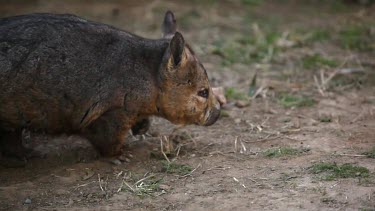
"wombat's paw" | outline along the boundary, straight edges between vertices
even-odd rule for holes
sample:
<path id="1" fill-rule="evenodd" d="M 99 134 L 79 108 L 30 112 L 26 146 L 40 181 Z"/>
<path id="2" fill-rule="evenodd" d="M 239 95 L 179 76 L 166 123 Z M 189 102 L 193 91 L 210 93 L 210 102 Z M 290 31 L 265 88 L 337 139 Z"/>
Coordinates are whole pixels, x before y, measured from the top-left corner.
<path id="1" fill-rule="evenodd" d="M 149 130 L 151 123 L 149 119 L 147 118 L 143 119 L 139 119 L 136 123 L 131 129 L 132 130 L 132 134 L 135 136 L 136 135 L 140 135 L 144 134 Z"/>
<path id="2" fill-rule="evenodd" d="M 123 154 L 115 157 L 109 158 L 109 160 L 108 161 L 113 164 L 116 165 L 121 165 L 122 163 L 129 162 L 127 163 L 131 162 L 131 158 L 132 158 L 134 157 L 130 154 L 124 155 L 126 154 Z"/>

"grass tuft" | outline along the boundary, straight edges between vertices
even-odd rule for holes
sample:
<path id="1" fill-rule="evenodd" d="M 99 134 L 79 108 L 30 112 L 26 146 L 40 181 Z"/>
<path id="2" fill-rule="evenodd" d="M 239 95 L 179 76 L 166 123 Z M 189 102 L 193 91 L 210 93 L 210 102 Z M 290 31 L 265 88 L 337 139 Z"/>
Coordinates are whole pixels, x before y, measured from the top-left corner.
<path id="1" fill-rule="evenodd" d="M 182 175 L 186 175 L 192 172 L 192 167 L 188 165 L 174 163 L 172 162 L 170 163 L 166 161 L 162 161 L 163 168 L 162 169 L 165 173 L 174 174 Z"/>
<path id="2" fill-rule="evenodd" d="M 348 49 L 352 50 L 367 51 L 375 50 L 375 46 L 373 37 L 375 36 L 375 35 L 370 32 L 371 31 L 369 26 L 363 26 L 353 25 L 355 26 L 350 26 L 340 31 L 339 36 L 339 42 L 342 47 Z"/>
<path id="3" fill-rule="evenodd" d="M 225 90 L 225 96 L 227 99 L 238 100 L 246 100 L 247 98 L 246 94 L 242 92 L 241 92 L 236 89 L 232 87 L 230 87 Z"/>
<path id="4" fill-rule="evenodd" d="M 309 97 L 305 96 L 296 96 L 288 94 L 284 94 L 280 97 L 279 102 L 279 104 L 286 108 L 297 107 L 308 107 L 313 106 L 316 102 L 315 100 Z"/>
<path id="5" fill-rule="evenodd" d="M 241 0 L 241 3 L 244 5 L 252 6 L 256 6 L 262 3 L 264 1 L 262 0 Z"/>
<path id="6" fill-rule="evenodd" d="M 375 160 L 375 146 L 369 151 L 364 153 L 365 156 L 366 154 L 368 158 L 374 158 Z"/>
<path id="7" fill-rule="evenodd" d="M 307 40 L 307 42 L 322 42 L 330 39 L 331 37 L 331 36 L 328 30 L 326 29 L 317 29 L 313 31 Z"/>
<path id="8" fill-rule="evenodd" d="M 124 181 L 123 181 L 126 185 L 122 186 L 126 188 L 122 190 L 130 192 L 142 198 L 148 196 L 153 196 L 158 193 L 158 194 L 162 194 L 164 192 L 163 191 L 160 187 L 161 183 L 163 182 L 163 178 L 157 178 L 154 174 L 149 176 L 141 179 L 137 181 L 134 185 L 130 185 Z"/>
<path id="9" fill-rule="evenodd" d="M 303 67 L 306 69 L 314 69 L 324 67 L 336 67 L 338 66 L 338 62 L 334 60 L 322 57 L 322 56 L 318 54 L 313 54 L 315 55 L 306 56 L 302 59 Z"/>
<path id="10" fill-rule="evenodd" d="M 267 63 L 273 60 L 276 54 L 280 51 L 280 47 L 277 46 L 277 42 L 282 36 L 280 32 L 272 31 L 266 32 L 262 30 L 255 24 L 252 35 L 241 36 L 240 38 L 231 40 L 216 40 L 213 44 L 212 54 L 218 55 L 222 57 L 223 65 L 231 65 L 237 63 L 247 64 L 251 64 L 255 62 Z"/>
<path id="11" fill-rule="evenodd" d="M 321 163 L 317 163 L 311 166 L 310 169 L 312 173 L 317 174 L 325 174 L 321 177 L 321 179 L 326 180 L 334 180 L 340 178 L 354 178 L 359 177 L 364 178 L 369 176 L 369 171 L 367 168 L 350 164 L 348 164 L 338 165 L 334 163 L 327 163 L 323 162 Z"/>
<path id="12" fill-rule="evenodd" d="M 264 152 L 264 155 L 268 157 L 279 157 L 291 155 L 298 155 L 303 153 L 303 150 L 293 148 L 289 147 L 281 147 L 279 148 L 275 148 L 269 149 Z"/>

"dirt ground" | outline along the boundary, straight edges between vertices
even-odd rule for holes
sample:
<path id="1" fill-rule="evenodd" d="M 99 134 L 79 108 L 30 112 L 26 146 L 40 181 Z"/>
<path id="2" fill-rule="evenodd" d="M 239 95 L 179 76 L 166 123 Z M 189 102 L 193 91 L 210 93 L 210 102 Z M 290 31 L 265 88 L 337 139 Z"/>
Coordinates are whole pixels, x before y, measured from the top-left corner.
<path id="1" fill-rule="evenodd" d="M 155 118 L 151 129 L 146 136 L 128 137 L 126 149 L 129 159 L 121 165 L 115 165 L 99 157 L 88 141 L 77 136 L 64 135 L 56 137 L 24 131 L 25 144 L 45 154 L 45 158 L 36 158 L 17 168 L 0 167 L 0 210 L 375 210 L 375 5 L 361 5 L 331 1 L 263 1 L 259 0 L 223 1 L 206 0 L 202 1 L 48 1 L 0 1 L 0 16 L 7 16 L 36 12 L 73 13 L 86 18 L 110 24 L 125 30 L 150 38 L 161 37 L 160 26 L 164 12 L 170 8 L 176 15 L 180 30 L 199 56 L 207 70 L 213 86 L 221 86 L 225 88 L 228 100 L 217 123 L 209 127 L 190 126 L 178 128 L 164 120 Z M 160 140 L 164 141 L 164 148 L 160 149 Z M 168 160 L 164 157 L 163 152 L 169 156 Z"/>

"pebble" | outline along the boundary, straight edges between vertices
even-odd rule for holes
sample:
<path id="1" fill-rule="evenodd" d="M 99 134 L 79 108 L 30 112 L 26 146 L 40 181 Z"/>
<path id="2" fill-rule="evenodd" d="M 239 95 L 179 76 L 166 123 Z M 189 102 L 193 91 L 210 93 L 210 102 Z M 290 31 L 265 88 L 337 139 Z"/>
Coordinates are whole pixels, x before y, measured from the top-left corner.
<path id="1" fill-rule="evenodd" d="M 116 159 L 111 159 L 111 161 L 110 162 L 115 165 L 121 165 L 122 164 L 120 160 Z"/>
<path id="2" fill-rule="evenodd" d="M 31 199 L 27 198 L 26 200 L 25 198 L 24 204 L 31 204 L 32 203 Z"/>

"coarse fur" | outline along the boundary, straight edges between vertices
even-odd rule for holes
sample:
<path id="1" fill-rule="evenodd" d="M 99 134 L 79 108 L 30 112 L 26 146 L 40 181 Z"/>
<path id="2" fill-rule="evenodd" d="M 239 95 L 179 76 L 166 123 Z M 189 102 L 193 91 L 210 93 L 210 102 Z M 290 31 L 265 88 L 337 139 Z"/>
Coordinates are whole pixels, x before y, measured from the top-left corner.
<path id="1" fill-rule="evenodd" d="M 163 22 L 164 38 L 155 40 L 143 38 L 108 25 L 89 21 L 73 15 L 49 14 L 31 14 L 0 19 L 0 148 L 8 144 L 21 145 L 20 134 L 24 128 L 52 133 L 78 133 L 87 138 L 105 156 L 115 156 L 120 155 L 126 133 L 132 128 L 134 133 L 144 132 L 149 125 L 148 117 L 153 115 L 165 118 L 173 123 L 183 125 L 191 124 L 211 125 L 218 119 L 220 106 L 211 90 L 206 71 L 180 33 L 176 31 L 176 21 L 172 12 L 168 11 Z"/>

